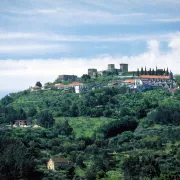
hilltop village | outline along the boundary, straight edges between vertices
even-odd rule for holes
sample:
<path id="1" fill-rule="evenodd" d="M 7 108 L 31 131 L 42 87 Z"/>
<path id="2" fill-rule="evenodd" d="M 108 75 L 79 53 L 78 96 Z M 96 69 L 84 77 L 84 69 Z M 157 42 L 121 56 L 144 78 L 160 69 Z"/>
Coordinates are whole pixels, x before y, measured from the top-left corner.
<path id="1" fill-rule="evenodd" d="M 129 64 L 120 64 L 120 68 L 116 68 L 114 64 L 108 64 L 106 70 L 100 71 L 94 68 L 88 69 L 86 74 L 84 74 L 80 77 L 73 75 L 59 75 L 54 82 L 48 82 L 42 85 L 40 81 L 36 82 L 35 86 L 17 93 L 11 93 L 0 100 L 0 163 L 1 161 L 0 175 L 3 174 L 3 178 L 9 176 L 8 180 L 23 179 L 28 179 L 25 177 L 33 177 L 30 179 L 45 180 L 83 179 L 86 180 L 105 180 L 134 179 L 171 180 L 179 179 L 180 165 L 180 93 L 178 87 L 180 84 L 180 74 L 173 77 L 173 73 L 168 68 L 164 69 L 157 68 L 153 69 L 141 68 L 136 71 L 129 71 Z"/>
<path id="2" fill-rule="evenodd" d="M 59 75 L 57 79 L 53 82 L 48 82 L 43 85 L 38 81 L 35 86 L 29 88 L 31 91 L 46 90 L 54 90 L 73 91 L 76 93 L 80 93 L 88 91 L 99 88 L 108 87 L 112 88 L 113 87 L 126 87 L 128 93 L 141 92 L 153 89 L 163 88 L 168 89 L 171 91 L 176 88 L 176 84 L 172 72 L 167 69 L 160 69 L 156 67 L 156 69 L 151 69 L 147 70 L 146 68 L 137 69 L 137 71 L 129 71 L 128 68 L 129 68 L 128 64 L 120 64 L 119 69 L 115 68 L 115 64 L 108 64 L 107 69 L 102 71 L 98 71 L 97 69 L 93 68 L 88 69 L 87 74 L 83 74 L 80 78 L 75 75 Z M 98 82 L 99 79 L 104 79 L 107 80 L 103 83 Z M 92 82 L 96 81 L 96 83 Z"/>

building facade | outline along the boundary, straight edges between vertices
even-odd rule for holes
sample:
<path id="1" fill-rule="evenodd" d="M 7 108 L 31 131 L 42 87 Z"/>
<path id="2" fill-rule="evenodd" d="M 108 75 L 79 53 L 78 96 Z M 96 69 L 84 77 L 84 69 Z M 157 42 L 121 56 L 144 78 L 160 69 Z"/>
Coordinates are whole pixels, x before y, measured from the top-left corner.
<path id="1" fill-rule="evenodd" d="M 128 64 L 120 64 L 120 72 L 128 72 Z"/>
<path id="2" fill-rule="evenodd" d="M 15 123 L 14 121 L 13 127 L 32 127 L 33 125 L 34 124 L 30 121 L 24 120 L 15 120 Z"/>
<path id="3" fill-rule="evenodd" d="M 107 71 L 111 72 L 115 72 L 116 71 L 115 66 L 115 64 L 108 64 L 108 68 Z"/>
<path id="4" fill-rule="evenodd" d="M 65 81 L 76 81 L 77 77 L 78 76 L 72 75 L 59 75 L 58 78 L 58 80 Z"/>
<path id="5" fill-rule="evenodd" d="M 73 163 L 70 161 L 64 158 L 50 158 L 47 164 L 47 168 L 50 170 L 58 170 L 67 168 L 73 166 Z"/>
<path id="6" fill-rule="evenodd" d="M 90 77 L 94 77 L 97 73 L 97 69 L 91 68 L 92 69 L 88 69 L 88 74 Z"/>

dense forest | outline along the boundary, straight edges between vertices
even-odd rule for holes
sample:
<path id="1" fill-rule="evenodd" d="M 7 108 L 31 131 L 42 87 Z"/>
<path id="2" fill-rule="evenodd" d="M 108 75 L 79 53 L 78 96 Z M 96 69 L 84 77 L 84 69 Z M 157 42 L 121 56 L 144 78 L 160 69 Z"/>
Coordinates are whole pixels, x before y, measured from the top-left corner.
<path id="1" fill-rule="evenodd" d="M 87 180 L 103 179 L 108 180 L 137 180 L 141 179 L 152 180 L 180 180 L 180 90 L 176 90 L 175 93 L 170 93 L 168 90 L 162 89 L 153 90 L 140 93 L 127 94 L 127 90 L 124 86 L 123 88 L 102 88 L 80 94 L 72 92 L 64 92 L 60 90 L 41 90 L 33 92 L 27 90 L 17 93 L 13 93 L 1 99 L 0 106 L 0 179 L 7 180 L 25 179 L 40 180 L 64 180 L 68 179 Z M 51 156 L 62 157 L 72 160 L 74 166 L 56 171 L 48 170 L 46 165 Z M 14 120 L 23 119 L 39 125 L 39 129 L 30 127 L 24 128 L 19 127 L 13 128 Z"/>

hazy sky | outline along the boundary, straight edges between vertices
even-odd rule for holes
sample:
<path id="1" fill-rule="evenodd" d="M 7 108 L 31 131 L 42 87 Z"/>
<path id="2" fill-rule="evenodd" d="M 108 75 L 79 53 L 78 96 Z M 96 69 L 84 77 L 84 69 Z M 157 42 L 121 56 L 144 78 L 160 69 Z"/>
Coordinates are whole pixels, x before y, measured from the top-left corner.
<path id="1" fill-rule="evenodd" d="M 180 73 L 180 0 L 77 0 L 0 0 L 0 96 L 5 93 L 26 89 L 30 86 L 34 85 L 37 80 L 43 82 L 52 81 L 60 74 L 74 74 L 81 75 L 87 72 L 87 68 L 107 69 L 107 63 L 115 63 L 118 69 L 120 63 L 129 63 L 130 70 L 135 70 L 139 67 L 144 66 L 151 68 L 158 66 L 165 69 L 167 66 L 175 73 Z"/>

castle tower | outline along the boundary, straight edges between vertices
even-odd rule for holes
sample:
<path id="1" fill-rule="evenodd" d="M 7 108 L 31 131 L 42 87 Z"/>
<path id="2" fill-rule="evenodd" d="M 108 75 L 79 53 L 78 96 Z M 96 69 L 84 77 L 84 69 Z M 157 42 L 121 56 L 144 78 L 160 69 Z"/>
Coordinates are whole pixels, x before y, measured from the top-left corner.
<path id="1" fill-rule="evenodd" d="M 120 71 L 123 72 L 128 72 L 128 64 L 120 64 Z"/>
<path id="2" fill-rule="evenodd" d="M 113 72 L 115 71 L 115 65 L 113 64 L 108 64 L 108 71 Z"/>
<path id="3" fill-rule="evenodd" d="M 90 77 L 94 77 L 95 74 L 97 74 L 97 69 L 95 69 L 91 68 L 93 69 L 88 69 L 88 74 Z"/>

